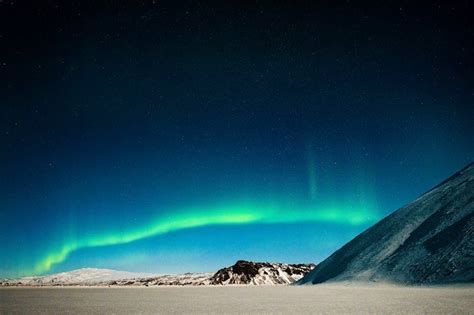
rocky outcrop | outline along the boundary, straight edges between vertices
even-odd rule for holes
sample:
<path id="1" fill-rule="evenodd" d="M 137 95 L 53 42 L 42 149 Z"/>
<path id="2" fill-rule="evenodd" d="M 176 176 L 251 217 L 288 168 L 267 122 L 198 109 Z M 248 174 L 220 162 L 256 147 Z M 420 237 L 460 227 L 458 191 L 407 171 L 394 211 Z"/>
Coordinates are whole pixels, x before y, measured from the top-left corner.
<path id="1" fill-rule="evenodd" d="M 307 273 L 312 270 L 315 266 L 314 264 L 290 264 L 276 263 L 254 262 L 239 260 L 233 266 L 224 268 L 221 269 L 214 274 L 210 280 L 210 284 L 217 285 L 239 284 L 262 285 L 267 285 L 290 284 L 302 278 Z"/>

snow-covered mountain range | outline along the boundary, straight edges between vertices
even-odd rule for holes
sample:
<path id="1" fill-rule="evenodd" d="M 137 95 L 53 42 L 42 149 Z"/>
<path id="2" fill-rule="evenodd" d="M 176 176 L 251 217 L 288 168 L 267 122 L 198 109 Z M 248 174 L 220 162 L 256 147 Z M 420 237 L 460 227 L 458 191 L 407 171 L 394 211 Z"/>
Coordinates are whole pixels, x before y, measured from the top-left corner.
<path id="1" fill-rule="evenodd" d="M 86 268 L 44 276 L 31 277 L 27 277 L 19 279 L 0 281 L 0 286 L 68 286 L 75 285 L 98 286 L 147 286 L 176 285 L 180 286 L 217 285 L 245 284 L 252 285 L 270 285 L 289 284 L 301 278 L 309 271 L 314 268 L 314 264 L 293 264 L 271 263 L 258 263 L 246 261 L 238 261 L 235 265 L 221 269 L 215 273 L 189 273 L 174 275 L 155 275 L 140 273 L 135 273 L 102 269 Z"/>
<path id="2" fill-rule="evenodd" d="M 300 284 L 314 284 L 329 281 L 381 281 L 403 283 L 435 283 L 468 282 L 474 281 L 474 162 L 438 185 L 411 203 L 393 213 L 359 235 L 325 260 L 298 282 Z"/>
<path id="3" fill-rule="evenodd" d="M 185 273 L 183 274 L 174 274 L 160 275 L 152 277 L 129 279 L 124 279 L 112 281 L 105 283 L 101 283 L 98 285 L 123 286 L 188 286 L 193 286 L 210 285 L 210 279 L 214 273 Z"/>

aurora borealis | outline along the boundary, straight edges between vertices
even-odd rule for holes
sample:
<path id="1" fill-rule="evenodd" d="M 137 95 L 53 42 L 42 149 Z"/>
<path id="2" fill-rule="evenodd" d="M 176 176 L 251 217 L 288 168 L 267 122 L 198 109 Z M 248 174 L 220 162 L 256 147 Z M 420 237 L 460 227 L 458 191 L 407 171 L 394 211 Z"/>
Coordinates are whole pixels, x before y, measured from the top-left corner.
<path id="1" fill-rule="evenodd" d="M 71 252 L 84 248 L 90 247 L 109 246 L 120 244 L 128 243 L 145 238 L 168 233 L 179 230 L 219 224 L 227 225 L 261 223 L 277 223 L 314 222 L 327 222 L 356 225 L 369 223 L 374 221 L 376 214 L 365 210 L 361 211 L 352 209 L 346 212 L 336 209 L 332 209 L 297 211 L 292 211 L 288 209 L 285 211 L 276 211 L 273 209 L 265 209 L 265 205 L 249 207 L 245 206 L 233 208 L 227 207 L 219 208 L 209 211 L 205 208 L 183 213 L 179 215 L 171 214 L 155 221 L 150 225 L 137 229 L 115 234 L 99 235 L 89 238 L 84 238 L 64 244 L 59 251 L 51 253 L 45 258 L 36 263 L 33 269 L 33 273 L 36 274 L 47 272 L 56 264 L 63 262 Z"/>
<path id="2" fill-rule="evenodd" d="M 0 82 L 1 103 L 0 128 L 0 278 L 52 273 L 86 267 L 160 273 L 212 271 L 241 259 L 295 263 L 319 262 L 356 235 L 474 159 L 473 58 L 472 23 L 456 13 L 469 10 L 459 5 L 448 9 L 440 2 L 424 7 L 405 2 L 357 8 L 349 2 L 332 7 L 328 4 L 301 5 L 256 3 L 252 6 L 222 4 L 206 6 L 197 2 L 145 1 L 120 5 L 112 2 L 28 3 L 0 2 Z"/>

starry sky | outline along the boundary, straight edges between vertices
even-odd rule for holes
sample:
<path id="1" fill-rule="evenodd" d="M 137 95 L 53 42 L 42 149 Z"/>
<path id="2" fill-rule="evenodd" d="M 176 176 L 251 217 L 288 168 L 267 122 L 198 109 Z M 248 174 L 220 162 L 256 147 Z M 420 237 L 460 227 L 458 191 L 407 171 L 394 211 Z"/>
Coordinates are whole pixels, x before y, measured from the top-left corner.
<path id="1" fill-rule="evenodd" d="M 14 277 L 90 267 L 161 273 L 213 271 L 241 259 L 295 263 L 319 262 L 360 232 L 474 160 L 474 63 L 474 30 L 469 3 L 389 1 L 381 5 L 336 1 L 295 5 L 257 1 L 248 3 L 181 1 L 134 1 L 128 4 L 117 1 L 45 1 L 7 1 L 0 1 L 0 277 Z"/>

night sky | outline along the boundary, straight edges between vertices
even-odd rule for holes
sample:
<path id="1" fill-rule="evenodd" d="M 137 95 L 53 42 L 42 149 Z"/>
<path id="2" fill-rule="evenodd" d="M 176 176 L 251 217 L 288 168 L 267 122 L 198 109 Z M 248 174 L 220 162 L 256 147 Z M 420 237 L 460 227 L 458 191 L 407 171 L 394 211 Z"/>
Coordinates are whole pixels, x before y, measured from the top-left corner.
<path id="1" fill-rule="evenodd" d="M 320 261 L 370 225 L 415 198 L 474 159 L 474 27 L 471 2 L 387 2 L 382 5 L 329 1 L 318 4 L 279 4 L 257 1 L 244 4 L 159 1 L 65 1 L 6 1 L 0 1 L 0 278 L 57 272 L 86 267 L 162 273 L 215 270 L 239 259 L 296 263 Z"/>

